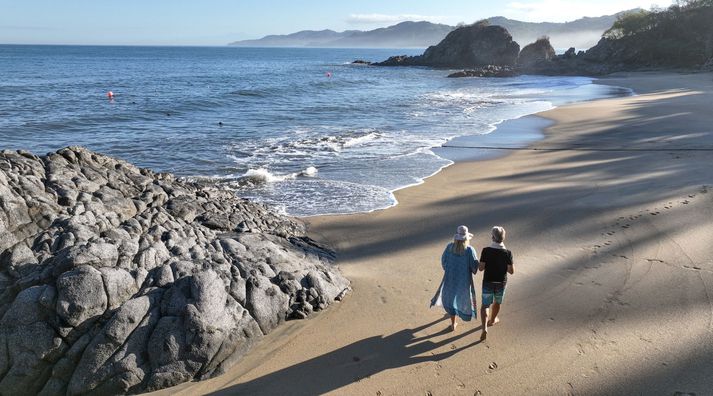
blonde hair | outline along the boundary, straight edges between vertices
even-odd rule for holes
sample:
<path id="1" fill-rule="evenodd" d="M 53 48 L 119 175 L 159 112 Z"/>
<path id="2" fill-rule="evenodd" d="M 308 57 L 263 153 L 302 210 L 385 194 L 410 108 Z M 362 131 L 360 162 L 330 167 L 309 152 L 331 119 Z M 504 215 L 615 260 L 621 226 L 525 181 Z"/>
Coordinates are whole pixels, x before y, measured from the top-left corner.
<path id="1" fill-rule="evenodd" d="M 496 226 L 492 228 L 492 238 L 493 242 L 497 243 L 501 243 L 505 240 L 506 232 L 504 228 L 500 226 Z"/>
<path id="2" fill-rule="evenodd" d="M 467 240 L 454 240 L 452 248 L 452 252 L 455 254 L 460 255 L 464 254 L 465 251 L 469 244 L 469 240 L 465 239 Z"/>

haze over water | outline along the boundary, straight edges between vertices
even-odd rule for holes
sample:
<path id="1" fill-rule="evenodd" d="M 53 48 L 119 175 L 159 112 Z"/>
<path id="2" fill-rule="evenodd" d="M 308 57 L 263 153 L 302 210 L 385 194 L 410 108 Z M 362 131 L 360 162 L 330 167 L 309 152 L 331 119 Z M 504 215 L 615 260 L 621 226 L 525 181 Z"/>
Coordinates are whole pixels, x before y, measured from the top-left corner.
<path id="1" fill-rule="evenodd" d="M 417 183 L 450 163 L 429 150 L 454 137 L 492 133 L 495 123 L 545 110 L 559 103 L 604 97 L 615 93 L 609 88 L 592 84 L 589 78 L 525 76 L 499 79 L 445 79 L 451 71 L 419 68 L 381 68 L 350 64 L 354 59 L 381 60 L 396 54 L 418 54 L 421 50 L 318 49 L 171 47 L 6 46 L 0 48 L 0 149 L 26 149 L 40 155 L 70 145 L 79 145 L 159 171 L 168 171 L 184 177 L 214 180 L 241 195 L 279 206 L 294 216 L 369 211 L 394 205 L 393 190 Z M 115 94 L 113 101 L 105 97 L 108 90 Z"/>

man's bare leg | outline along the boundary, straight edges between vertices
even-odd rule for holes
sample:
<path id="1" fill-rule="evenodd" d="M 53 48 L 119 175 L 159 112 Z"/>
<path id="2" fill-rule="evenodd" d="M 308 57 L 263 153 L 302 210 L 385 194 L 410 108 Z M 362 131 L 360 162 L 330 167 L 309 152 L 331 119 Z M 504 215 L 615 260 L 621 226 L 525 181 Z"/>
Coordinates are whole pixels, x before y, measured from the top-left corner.
<path id="1" fill-rule="evenodd" d="M 498 323 L 500 320 L 497 316 L 499 312 L 500 308 L 500 304 L 498 303 L 494 303 L 492 307 L 492 316 L 489 322 L 488 321 L 488 326 L 493 326 L 493 325 Z"/>
<path id="2" fill-rule="evenodd" d="M 488 307 L 482 305 L 481 310 L 481 314 L 482 328 L 483 328 L 480 339 L 484 341 L 487 337 L 488 327 Z"/>

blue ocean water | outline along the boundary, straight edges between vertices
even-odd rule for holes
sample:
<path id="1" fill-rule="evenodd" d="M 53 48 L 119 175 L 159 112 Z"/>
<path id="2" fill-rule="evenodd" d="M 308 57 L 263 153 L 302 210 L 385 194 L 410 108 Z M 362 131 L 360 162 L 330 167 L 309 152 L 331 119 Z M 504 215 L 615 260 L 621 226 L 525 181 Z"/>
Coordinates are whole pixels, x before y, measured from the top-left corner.
<path id="1" fill-rule="evenodd" d="M 0 149 L 27 149 L 40 155 L 69 145 L 82 145 L 154 170 L 172 172 L 182 177 L 211 179 L 241 195 L 276 205 L 294 216 L 369 211 L 394 205 L 393 191 L 419 182 L 452 162 L 438 156 L 430 149 L 456 137 L 491 133 L 498 122 L 545 110 L 560 103 L 612 96 L 618 91 L 592 83 L 590 78 L 525 76 L 499 79 L 446 79 L 451 71 L 420 68 L 381 68 L 350 64 L 355 59 L 378 61 L 395 54 L 417 54 L 420 50 L 350 49 L 299 49 L 202 47 L 0 46 Z M 106 97 L 109 90 L 115 94 L 113 100 Z"/>

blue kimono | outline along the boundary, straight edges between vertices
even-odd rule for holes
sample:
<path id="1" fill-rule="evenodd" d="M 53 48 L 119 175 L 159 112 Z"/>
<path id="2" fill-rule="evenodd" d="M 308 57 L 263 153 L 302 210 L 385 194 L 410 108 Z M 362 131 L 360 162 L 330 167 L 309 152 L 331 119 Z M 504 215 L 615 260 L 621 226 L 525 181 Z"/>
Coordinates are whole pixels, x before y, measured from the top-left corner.
<path id="1" fill-rule="evenodd" d="M 461 256 L 452 252 L 453 243 L 450 243 L 443 252 L 441 262 L 444 272 L 443 279 L 436 294 L 431 301 L 431 308 L 435 305 L 442 306 L 449 315 L 459 317 L 465 321 L 469 321 L 476 316 L 475 290 L 472 275 L 477 272 L 479 262 L 474 248 L 468 246 L 465 252 Z"/>

